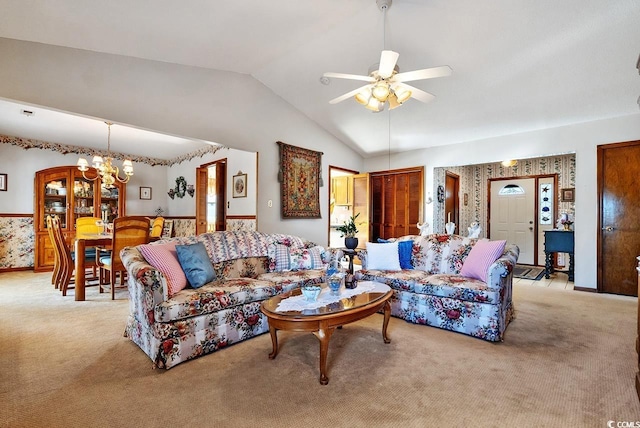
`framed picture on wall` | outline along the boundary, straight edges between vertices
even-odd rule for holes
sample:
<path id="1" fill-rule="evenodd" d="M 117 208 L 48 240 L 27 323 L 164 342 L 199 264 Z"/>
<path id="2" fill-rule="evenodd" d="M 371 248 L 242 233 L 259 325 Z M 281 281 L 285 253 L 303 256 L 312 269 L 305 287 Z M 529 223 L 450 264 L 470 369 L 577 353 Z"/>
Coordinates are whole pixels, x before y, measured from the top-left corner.
<path id="1" fill-rule="evenodd" d="M 139 190 L 139 199 L 144 200 L 151 200 L 152 198 L 152 188 L 150 187 L 140 187 Z"/>
<path id="2" fill-rule="evenodd" d="M 575 189 L 573 188 L 564 188 L 566 189 L 561 189 L 561 201 L 564 202 L 574 202 L 575 200 Z"/>
<path id="3" fill-rule="evenodd" d="M 247 173 L 240 173 L 233 176 L 233 190 L 232 194 L 233 198 L 242 198 L 247 197 Z"/>
<path id="4" fill-rule="evenodd" d="M 7 191 L 7 174 L 0 174 L 0 191 Z"/>

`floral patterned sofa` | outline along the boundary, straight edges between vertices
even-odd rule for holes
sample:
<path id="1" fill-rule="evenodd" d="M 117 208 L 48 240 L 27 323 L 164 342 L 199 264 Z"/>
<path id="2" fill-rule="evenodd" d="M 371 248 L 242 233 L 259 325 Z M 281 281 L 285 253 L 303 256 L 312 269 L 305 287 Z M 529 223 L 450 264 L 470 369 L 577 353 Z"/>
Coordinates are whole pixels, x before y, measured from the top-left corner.
<path id="1" fill-rule="evenodd" d="M 328 264 L 343 256 L 339 250 L 325 249 L 296 236 L 243 231 L 231 232 L 226 231 L 201 234 L 197 236 L 166 239 L 148 245 L 187 245 L 202 242 L 214 268 L 216 279 L 198 288 L 187 287 L 169 296 L 168 278 L 173 274 L 153 267 L 142 255 L 140 247 L 127 247 L 120 254 L 128 274 L 128 287 L 130 299 L 130 311 L 124 333 L 149 356 L 156 367 L 168 369 L 182 362 L 217 350 L 268 331 L 268 322 L 259 309 L 262 300 L 298 287 L 305 283 L 320 283 L 324 281 L 324 270 Z"/>
<path id="2" fill-rule="evenodd" d="M 390 270 L 377 270 L 367 269 L 367 250 L 358 253 L 362 263 L 362 270 L 356 272 L 356 279 L 382 282 L 390 286 L 394 293 L 391 302 L 391 315 L 413 323 L 429 325 L 462 333 L 490 341 L 502 341 L 505 330 L 513 315 L 512 290 L 512 273 L 519 255 L 519 248 L 515 245 L 505 245 L 503 253 L 488 268 L 485 281 L 460 275 L 465 260 L 478 240 L 456 235 L 433 234 L 425 236 L 405 236 L 392 241 L 412 241 L 411 252 L 411 264 L 414 269 Z"/>

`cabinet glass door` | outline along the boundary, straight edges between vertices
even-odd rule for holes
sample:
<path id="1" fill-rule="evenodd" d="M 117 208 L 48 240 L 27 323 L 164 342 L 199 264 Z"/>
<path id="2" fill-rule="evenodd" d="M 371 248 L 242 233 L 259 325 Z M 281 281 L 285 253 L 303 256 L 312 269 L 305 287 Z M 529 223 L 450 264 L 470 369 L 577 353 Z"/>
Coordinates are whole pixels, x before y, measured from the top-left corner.
<path id="1" fill-rule="evenodd" d="M 72 218 L 74 226 L 77 219 L 81 217 L 90 217 L 94 216 L 94 182 L 77 176 L 74 180 L 74 205 Z"/>
<path id="2" fill-rule="evenodd" d="M 53 178 L 45 182 L 44 187 L 44 212 L 42 228 L 46 230 L 46 215 L 55 215 L 59 217 L 61 224 L 61 228 L 66 228 L 67 212 L 68 203 L 67 194 L 67 179 L 62 177 L 58 178 Z"/>

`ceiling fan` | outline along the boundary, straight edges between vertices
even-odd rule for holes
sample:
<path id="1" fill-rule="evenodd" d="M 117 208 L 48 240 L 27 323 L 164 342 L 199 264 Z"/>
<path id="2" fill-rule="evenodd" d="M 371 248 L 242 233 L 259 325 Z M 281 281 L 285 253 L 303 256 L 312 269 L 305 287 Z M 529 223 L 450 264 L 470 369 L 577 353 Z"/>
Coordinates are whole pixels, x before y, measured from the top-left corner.
<path id="1" fill-rule="evenodd" d="M 448 76 L 452 74 L 452 69 L 447 65 L 400 73 L 397 64 L 399 53 L 389 50 L 383 50 L 380 57 L 380 62 L 370 67 L 368 76 L 362 75 L 328 72 L 324 73 L 323 77 L 357 80 L 368 82 L 367 84 L 331 100 L 329 104 L 336 104 L 349 98 L 354 97 L 357 102 L 363 105 L 368 109 L 377 112 L 384 110 L 388 103 L 389 109 L 393 109 L 401 105 L 410 98 L 414 98 L 425 103 L 430 101 L 436 96 L 404 83 L 413 81 Z M 377 5 L 384 14 L 384 21 L 386 21 L 386 11 L 391 6 L 392 0 L 376 0 Z M 383 28 L 383 37 L 385 32 Z"/>

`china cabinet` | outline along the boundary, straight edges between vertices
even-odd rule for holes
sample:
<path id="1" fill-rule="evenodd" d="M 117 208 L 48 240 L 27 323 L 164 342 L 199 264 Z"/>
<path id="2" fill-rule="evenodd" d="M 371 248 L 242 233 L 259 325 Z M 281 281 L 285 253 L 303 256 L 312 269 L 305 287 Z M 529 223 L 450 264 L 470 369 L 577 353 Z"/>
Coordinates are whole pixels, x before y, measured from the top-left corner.
<path id="1" fill-rule="evenodd" d="M 34 271 L 41 271 L 51 270 L 54 262 L 54 251 L 46 229 L 46 215 L 55 215 L 59 217 L 64 236 L 70 243 L 75 234 L 76 218 L 89 216 L 102 218 L 106 223 L 111 222 L 118 216 L 125 215 L 126 185 L 118 182 L 110 189 L 105 188 L 99 179 L 91 180 L 97 174 L 95 169 L 91 168 L 85 173 L 86 179 L 76 166 L 61 166 L 47 169 L 36 172 L 34 184 L 34 230 L 35 234 Z"/>

